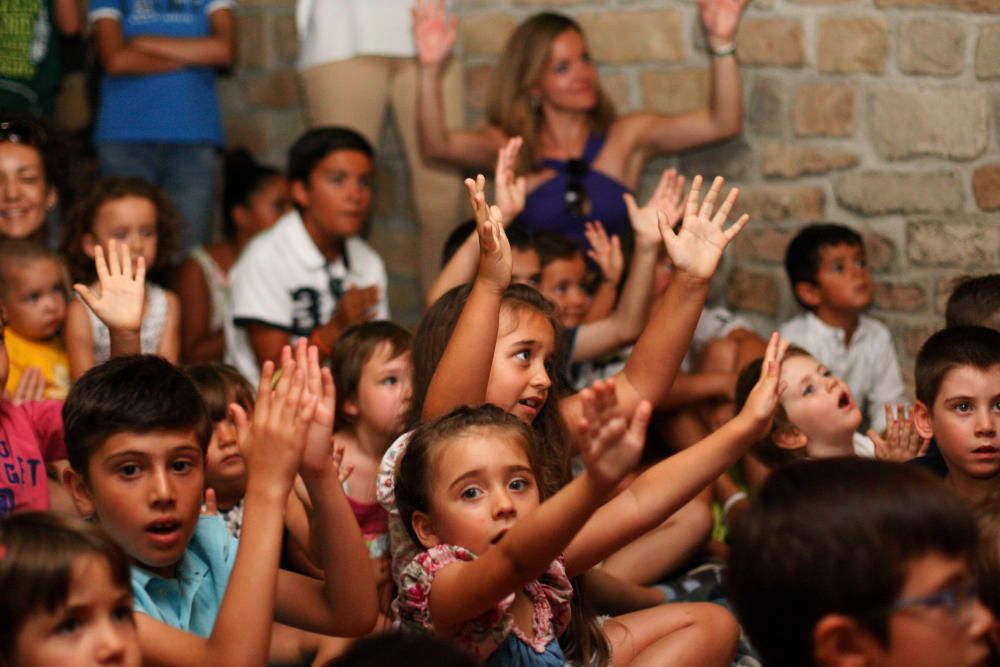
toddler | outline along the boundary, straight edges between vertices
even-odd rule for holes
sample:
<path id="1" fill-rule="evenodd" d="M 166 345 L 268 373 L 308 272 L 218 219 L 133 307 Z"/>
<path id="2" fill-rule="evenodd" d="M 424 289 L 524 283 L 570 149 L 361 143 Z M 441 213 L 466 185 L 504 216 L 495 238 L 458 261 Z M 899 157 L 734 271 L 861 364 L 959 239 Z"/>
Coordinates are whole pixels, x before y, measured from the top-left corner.
<path id="1" fill-rule="evenodd" d="M 891 334 L 884 324 L 864 314 L 872 301 L 873 285 L 861 236 L 849 228 L 839 224 L 813 224 L 805 227 L 791 240 L 786 253 L 785 264 L 792 291 L 797 301 L 807 312 L 783 323 L 780 333 L 793 344 L 808 350 L 837 376 L 844 379 L 858 401 L 865 423 L 880 433 L 886 431 L 883 404 L 905 402 L 905 390 Z"/>
<path id="2" fill-rule="evenodd" d="M 100 297 L 95 261 L 97 248 L 107 253 L 110 241 L 118 242 L 123 251 L 128 249 L 134 275 L 140 265 L 154 275 L 168 268 L 176 241 L 176 215 L 173 207 L 162 192 L 141 179 L 112 177 L 98 182 L 89 193 L 80 200 L 70 213 L 60 250 L 67 259 L 74 282 L 89 286 Z M 179 354 L 180 310 L 176 295 L 153 282 L 146 283 L 140 338 L 141 352 L 159 354 L 172 362 L 177 362 Z M 82 301 L 74 300 L 68 305 L 66 335 L 71 375 L 75 380 L 90 368 L 107 360 L 112 354 L 111 331 L 92 309 L 88 310 Z"/>
<path id="3" fill-rule="evenodd" d="M 128 557 L 101 529 L 78 518 L 53 513 L 28 512 L 0 520 L 0 619 L 0 664 L 37 667 L 64 667 L 68 665 L 118 665 L 122 667 L 139 667 L 142 663 L 133 613 Z"/>
<path id="4" fill-rule="evenodd" d="M 56 255 L 35 242 L 24 240 L 7 240 L 0 243 L 0 304 L 6 312 L 7 322 L 5 343 L 10 361 L 6 387 L 9 394 L 14 394 L 23 377 L 30 383 L 33 374 L 40 375 L 41 396 L 50 399 L 64 399 L 69 389 L 70 380 L 68 359 L 62 333 L 66 317 L 68 287 L 64 266 Z"/>

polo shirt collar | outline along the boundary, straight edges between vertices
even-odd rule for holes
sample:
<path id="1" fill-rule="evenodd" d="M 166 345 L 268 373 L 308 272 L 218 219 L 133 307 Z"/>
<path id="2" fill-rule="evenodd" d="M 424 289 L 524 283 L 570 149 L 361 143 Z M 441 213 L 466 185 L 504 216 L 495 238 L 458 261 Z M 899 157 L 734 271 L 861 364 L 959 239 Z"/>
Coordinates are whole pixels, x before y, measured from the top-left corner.
<path id="1" fill-rule="evenodd" d="M 306 229 L 302 217 L 296 209 L 287 214 L 289 230 L 288 234 L 298 262 L 307 270 L 315 270 L 342 263 L 345 271 L 349 272 L 350 268 L 347 239 L 342 239 L 342 251 L 340 257 L 333 261 L 328 260 L 320 251 Z M 278 224 L 285 222 L 283 217 Z"/>

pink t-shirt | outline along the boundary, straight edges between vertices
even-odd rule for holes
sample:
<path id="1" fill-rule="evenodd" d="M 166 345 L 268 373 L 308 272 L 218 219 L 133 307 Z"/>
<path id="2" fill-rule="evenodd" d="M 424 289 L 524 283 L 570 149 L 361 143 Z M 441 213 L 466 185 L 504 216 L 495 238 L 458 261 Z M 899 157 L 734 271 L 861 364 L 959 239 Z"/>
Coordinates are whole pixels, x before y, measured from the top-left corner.
<path id="1" fill-rule="evenodd" d="M 0 516 L 27 510 L 46 510 L 50 506 L 45 463 L 65 459 L 67 455 L 63 434 L 63 423 L 61 413 L 63 400 L 51 400 L 14 405 L 10 400 L 1 400 L 0 405 Z"/>

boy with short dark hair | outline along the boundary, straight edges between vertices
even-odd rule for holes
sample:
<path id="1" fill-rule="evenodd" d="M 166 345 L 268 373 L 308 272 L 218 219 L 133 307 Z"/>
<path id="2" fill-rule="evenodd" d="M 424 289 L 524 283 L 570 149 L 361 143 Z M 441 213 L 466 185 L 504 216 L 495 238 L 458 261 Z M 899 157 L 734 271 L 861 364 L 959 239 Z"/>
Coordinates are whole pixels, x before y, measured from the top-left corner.
<path id="1" fill-rule="evenodd" d="M 906 403 L 905 390 L 891 335 L 886 325 L 862 313 L 872 302 L 872 279 L 861 236 L 846 226 L 829 223 L 807 225 L 791 240 L 786 253 L 785 264 L 792 291 L 799 304 L 808 311 L 784 323 L 779 329 L 782 337 L 803 348 L 828 367 L 833 373 L 847 382 L 862 409 L 865 423 L 881 433 L 886 430 L 884 403 Z"/>
<path id="2" fill-rule="evenodd" d="M 260 363 L 276 359 L 283 346 L 305 337 L 327 357 L 341 332 L 353 323 L 389 317 L 386 269 L 380 256 L 360 236 L 371 203 L 374 172 L 374 153 L 368 141 L 352 130 L 335 126 L 312 129 L 300 137 L 290 149 L 288 172 L 295 209 L 284 216 L 271 228 L 256 236 L 245 248 L 230 275 L 232 291 L 225 324 L 226 360 L 256 385 Z"/>
<path id="3" fill-rule="evenodd" d="M 961 496 L 971 503 L 977 502 L 1000 487 L 1000 332 L 986 327 L 962 326 L 945 329 L 934 334 L 925 342 L 918 355 L 915 370 L 917 401 L 913 408 L 914 423 L 921 437 L 934 438 L 947 469 L 946 482 Z"/>
<path id="4" fill-rule="evenodd" d="M 144 663 L 171 665 L 265 664 L 273 620 L 327 634 L 356 635 L 370 631 L 376 612 L 375 588 L 363 543 L 332 461 L 329 435 L 333 426 L 334 392 L 330 371 L 319 371 L 317 352 L 300 342 L 294 356 L 287 348 L 282 354 L 282 375 L 272 389 L 274 364 L 265 363 L 251 426 L 243 409 L 231 405 L 249 470 L 239 551 L 220 516 L 201 516 L 204 487 L 204 454 L 213 428 L 201 397 L 185 373 L 157 356 L 119 357 L 88 371 L 71 390 L 64 411 L 71 467 L 64 477 L 80 514 L 94 517 L 133 560 L 132 581 L 137 624 Z M 326 580 L 321 581 L 279 570 L 284 507 L 297 472 L 310 492 Z"/>
<path id="5" fill-rule="evenodd" d="M 946 326 L 984 326 L 1000 331 L 1000 272 L 964 279 L 955 286 L 946 304 Z"/>
<path id="6" fill-rule="evenodd" d="M 977 599 L 972 568 L 977 532 L 971 515 L 959 499 L 929 474 L 911 466 L 853 458 L 801 462 L 774 471 L 732 533 L 726 586 L 746 633 L 768 667 L 969 667 L 985 665 L 992 615 Z"/>

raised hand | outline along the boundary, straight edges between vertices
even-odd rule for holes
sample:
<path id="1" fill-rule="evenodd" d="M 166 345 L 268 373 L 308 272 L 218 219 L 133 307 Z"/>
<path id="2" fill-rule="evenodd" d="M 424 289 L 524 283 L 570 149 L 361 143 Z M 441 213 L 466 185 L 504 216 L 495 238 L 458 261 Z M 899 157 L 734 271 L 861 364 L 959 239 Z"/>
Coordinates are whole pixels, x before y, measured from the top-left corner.
<path id="1" fill-rule="evenodd" d="M 353 324 L 369 321 L 375 317 L 375 308 L 379 299 L 379 286 L 372 285 L 364 288 L 353 286 L 349 288 L 339 297 L 334 314 L 332 319 L 337 322 L 338 326 L 343 329 Z"/>
<path id="2" fill-rule="evenodd" d="M 674 228 L 681 219 L 684 211 L 682 204 L 685 176 L 678 176 L 676 169 L 667 169 L 662 172 L 657 186 L 649 200 L 640 208 L 632 194 L 626 193 L 624 197 L 630 220 L 637 242 L 649 246 L 658 246 L 661 241 L 657 211 L 662 211 L 669 225 Z"/>
<path id="3" fill-rule="evenodd" d="M 602 224 L 598 221 L 585 223 L 585 235 L 591 247 L 586 254 L 596 263 L 602 274 L 602 279 L 617 286 L 624 269 L 624 260 L 619 237 L 615 235 L 609 237 Z"/>
<path id="4" fill-rule="evenodd" d="M 12 404 L 19 405 L 28 402 L 35 402 L 44 400 L 44 395 L 46 383 L 45 379 L 40 369 L 34 366 L 28 366 L 22 373 L 13 393 L 10 397 Z"/>
<path id="5" fill-rule="evenodd" d="M 741 15 L 747 4 L 748 0 L 699 0 L 699 13 L 701 21 L 710 45 L 714 48 L 719 48 L 732 45 Z"/>
<path id="6" fill-rule="evenodd" d="M 755 442 L 769 433 L 779 402 L 780 395 L 785 388 L 784 383 L 780 382 L 781 365 L 789 343 L 774 332 L 771 337 L 766 349 L 759 380 L 751 391 L 742 409 L 737 417 L 746 421 L 752 432 Z"/>
<path id="7" fill-rule="evenodd" d="M 457 16 L 448 15 L 445 0 L 417 0 L 411 9 L 416 50 L 419 64 L 423 66 L 436 66 L 442 64 L 449 56 L 455 44 L 457 35 Z"/>
<path id="8" fill-rule="evenodd" d="M 522 137 L 511 137 L 506 145 L 499 150 L 495 172 L 495 198 L 505 224 L 509 224 L 524 209 L 526 197 L 526 183 L 525 178 L 516 176 L 516 159 L 523 142 Z"/>
<path id="9" fill-rule="evenodd" d="M 465 178 L 465 185 L 475 214 L 480 253 L 477 281 L 482 281 L 501 293 L 510 284 L 512 272 L 512 258 L 510 246 L 504 230 L 503 216 L 498 206 L 488 206 L 485 196 L 485 177 L 481 174 L 474 180 Z"/>
<path id="10" fill-rule="evenodd" d="M 609 487 L 614 486 L 638 465 L 644 445 L 646 432 L 652 411 L 651 404 L 647 401 L 640 402 L 633 415 L 631 423 L 627 421 L 619 409 L 613 380 L 597 380 L 592 386 L 580 392 L 583 414 L 578 425 L 580 449 L 580 454 L 589 474 L 596 480 Z"/>
<path id="11" fill-rule="evenodd" d="M 120 257 L 118 251 L 118 245 L 114 239 L 108 243 L 106 262 L 103 248 L 99 245 L 95 246 L 95 262 L 99 285 L 99 295 L 95 294 L 87 285 L 75 284 L 74 289 L 93 312 L 111 331 L 138 332 L 141 327 L 144 306 L 145 288 L 145 263 L 142 257 L 138 258 L 134 273 L 128 244 L 122 244 Z"/>
<path id="12" fill-rule="evenodd" d="M 338 472 L 338 476 L 339 480 L 342 484 L 346 483 L 354 471 L 355 467 L 353 464 L 344 464 L 345 446 L 337 443 L 331 435 L 332 457 L 332 461 Z"/>
<path id="13" fill-rule="evenodd" d="M 665 215 L 658 211 L 660 233 L 676 271 L 686 273 L 689 277 L 706 281 L 712 277 L 728 244 L 747 224 L 749 217 L 746 213 L 729 227 L 725 228 L 726 220 L 738 196 L 738 188 L 731 189 L 717 212 L 713 215 L 715 204 L 724 183 L 723 177 L 716 177 L 708 193 L 700 204 L 702 179 L 700 175 L 694 178 L 686 203 L 683 223 L 679 233 L 675 234 Z"/>
<path id="14" fill-rule="evenodd" d="M 874 444 L 876 458 L 880 460 L 905 462 L 925 454 L 930 444 L 930 440 L 923 438 L 917 433 L 912 417 L 912 412 L 907 414 L 905 405 L 899 403 L 896 407 L 896 415 L 893 414 L 893 407 L 891 403 L 885 403 L 885 408 L 887 428 L 884 437 L 873 430 L 867 431 Z"/>
<path id="15" fill-rule="evenodd" d="M 307 346 L 305 339 L 298 339 L 295 349 L 295 363 L 297 367 L 304 370 L 306 379 L 306 395 L 317 402 L 307 429 L 302 462 L 303 471 L 321 472 L 333 465 L 333 443 L 332 439 L 336 401 L 334 381 L 329 367 L 320 367 L 318 349 L 314 346 Z"/>

